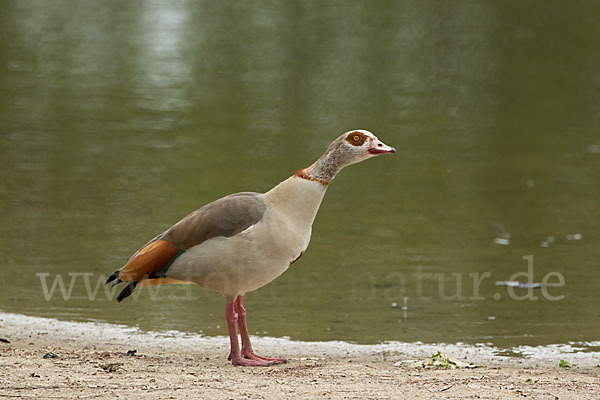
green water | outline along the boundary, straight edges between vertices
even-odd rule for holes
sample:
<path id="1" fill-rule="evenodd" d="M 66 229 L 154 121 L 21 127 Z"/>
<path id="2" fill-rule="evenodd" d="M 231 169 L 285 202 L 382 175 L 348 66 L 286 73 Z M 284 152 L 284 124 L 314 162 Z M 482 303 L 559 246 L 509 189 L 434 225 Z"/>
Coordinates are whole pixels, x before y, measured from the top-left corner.
<path id="1" fill-rule="evenodd" d="M 98 282 L 123 264 L 137 248 L 190 211 L 224 195 L 240 191 L 265 191 L 319 156 L 334 137 L 351 128 L 369 129 L 399 152 L 344 169 L 330 187 L 313 228 L 313 238 L 306 255 L 279 279 L 246 297 L 251 332 L 302 340 L 343 340 L 361 343 L 400 341 L 491 343 L 500 346 L 598 340 L 600 331 L 599 268 L 600 176 L 600 4 L 596 2 L 524 1 L 300 1 L 296 2 L 144 1 L 13 1 L 3 1 L 0 13 L 0 305 L 2 311 L 82 321 L 105 321 L 161 331 L 175 330 L 225 336 L 224 299 L 191 286 L 163 287 L 120 303 L 108 299 L 102 287 L 89 299 Z M 552 301 L 535 288 L 536 300 L 519 300 L 494 282 L 527 270 L 526 255 L 534 255 L 533 281 L 540 282 L 551 271 L 562 274 L 565 285 L 545 288 Z M 72 295 L 65 301 L 58 287 L 47 301 L 41 281 L 51 286 L 57 276 L 63 276 L 67 291 L 73 278 Z M 511 236 L 509 245 L 494 244 L 502 224 Z M 547 248 L 539 245 L 549 236 L 556 238 Z M 482 278 L 477 293 L 473 276 Z M 523 296 L 528 291 L 515 289 L 514 296 Z M 565 239 L 581 233 L 581 240 Z"/>

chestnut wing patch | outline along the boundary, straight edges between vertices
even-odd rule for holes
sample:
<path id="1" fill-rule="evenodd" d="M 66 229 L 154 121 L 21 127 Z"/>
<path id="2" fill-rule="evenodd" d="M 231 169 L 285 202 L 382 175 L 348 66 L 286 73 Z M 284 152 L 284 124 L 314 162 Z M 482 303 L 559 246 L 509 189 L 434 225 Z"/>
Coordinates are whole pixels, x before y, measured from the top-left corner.
<path id="1" fill-rule="evenodd" d="M 180 251 L 170 242 L 163 240 L 157 240 L 150 243 L 140 250 L 136 254 L 120 271 L 118 277 L 121 281 L 134 282 L 147 278 L 160 270 L 168 264 Z"/>

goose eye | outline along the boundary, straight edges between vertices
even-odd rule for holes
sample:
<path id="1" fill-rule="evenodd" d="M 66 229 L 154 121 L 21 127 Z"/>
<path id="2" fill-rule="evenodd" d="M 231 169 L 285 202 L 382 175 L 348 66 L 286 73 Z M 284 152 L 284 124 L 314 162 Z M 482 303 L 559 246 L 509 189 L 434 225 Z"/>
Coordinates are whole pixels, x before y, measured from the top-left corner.
<path id="1" fill-rule="evenodd" d="M 353 137 L 353 141 L 355 142 L 359 142 L 360 140 L 360 136 L 356 135 Z"/>

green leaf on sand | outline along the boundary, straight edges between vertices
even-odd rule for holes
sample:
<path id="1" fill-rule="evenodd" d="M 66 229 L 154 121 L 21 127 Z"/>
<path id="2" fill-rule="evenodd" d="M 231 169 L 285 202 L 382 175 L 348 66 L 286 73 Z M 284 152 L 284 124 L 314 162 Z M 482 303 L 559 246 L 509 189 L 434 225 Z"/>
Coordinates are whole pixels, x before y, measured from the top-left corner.
<path id="1" fill-rule="evenodd" d="M 410 367 L 415 368 L 453 368 L 476 368 L 477 366 L 473 364 L 460 361 L 453 358 L 443 353 L 438 351 L 437 353 L 433 354 L 428 358 L 424 360 L 419 361 L 415 361 L 410 364 Z M 402 363 L 396 363 L 398 365 Z"/>
<path id="2" fill-rule="evenodd" d="M 564 368 L 571 368 L 572 366 L 573 365 L 569 362 L 564 360 L 560 360 L 559 365 L 559 367 Z"/>

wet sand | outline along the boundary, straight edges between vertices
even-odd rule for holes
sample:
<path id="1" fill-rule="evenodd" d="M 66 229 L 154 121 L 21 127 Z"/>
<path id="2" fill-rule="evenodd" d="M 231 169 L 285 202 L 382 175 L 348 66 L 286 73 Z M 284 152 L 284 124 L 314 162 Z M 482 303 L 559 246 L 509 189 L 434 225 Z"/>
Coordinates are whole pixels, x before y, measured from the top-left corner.
<path id="1" fill-rule="evenodd" d="M 598 353 L 570 353 L 571 349 L 561 346 L 531 349 L 529 358 L 499 357 L 488 346 L 444 345 L 397 343 L 364 346 L 338 342 L 307 343 L 271 338 L 255 338 L 255 349 L 261 354 L 288 357 L 289 363 L 275 366 L 254 368 L 232 366 L 227 360 L 228 342 L 227 337 L 209 338 L 194 335 L 141 333 L 134 329 L 105 324 L 64 322 L 55 320 L 0 313 L 0 337 L 11 343 L 0 343 L 0 397 L 15 398 L 132 398 L 161 399 L 170 398 L 251 399 L 312 398 L 335 399 L 395 399 L 399 398 L 438 399 L 512 399 L 519 398 L 548 399 L 600 399 L 600 361 Z M 478 364 L 474 369 L 434 369 L 412 368 L 407 360 L 423 359 L 439 350 L 463 361 Z M 573 369 L 558 368 L 558 359 L 566 359 L 573 363 Z M 48 352 L 56 353 L 60 358 L 43 359 Z M 124 355 L 130 350 L 136 350 L 135 355 Z"/>

